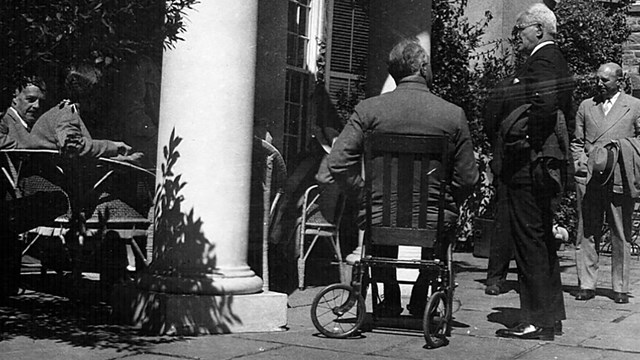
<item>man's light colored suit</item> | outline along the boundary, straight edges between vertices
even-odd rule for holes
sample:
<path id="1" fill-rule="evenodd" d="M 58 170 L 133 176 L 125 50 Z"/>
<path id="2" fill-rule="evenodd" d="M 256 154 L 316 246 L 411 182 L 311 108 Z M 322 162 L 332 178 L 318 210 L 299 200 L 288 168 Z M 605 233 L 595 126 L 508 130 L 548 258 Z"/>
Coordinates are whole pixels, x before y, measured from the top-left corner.
<path id="1" fill-rule="evenodd" d="M 31 131 L 22 125 L 16 114 L 9 108 L 0 121 L 0 148 L 50 149 L 59 150 L 64 146 L 67 139 L 74 136 L 78 138 L 80 156 L 99 157 L 112 157 L 118 155 L 118 147 L 113 141 L 92 139 L 75 106 L 70 104 L 55 106 L 38 118 Z"/>
<path id="2" fill-rule="evenodd" d="M 580 288 L 595 291 L 598 272 L 598 247 L 602 233 L 603 215 L 606 214 L 608 224 L 611 231 L 612 265 L 612 285 L 614 292 L 627 293 L 629 289 L 630 244 L 634 201 L 628 192 L 623 191 L 623 183 L 625 176 L 620 166 L 616 165 L 612 182 L 602 187 L 595 181 L 587 183 L 588 164 L 588 153 L 597 145 L 604 146 L 613 140 L 636 137 L 640 137 L 640 99 L 621 93 L 608 114 L 603 113 L 602 98 L 596 97 L 582 101 L 576 116 L 575 137 L 571 144 L 574 158 L 578 211 L 578 221 L 576 255 L 576 262 Z"/>

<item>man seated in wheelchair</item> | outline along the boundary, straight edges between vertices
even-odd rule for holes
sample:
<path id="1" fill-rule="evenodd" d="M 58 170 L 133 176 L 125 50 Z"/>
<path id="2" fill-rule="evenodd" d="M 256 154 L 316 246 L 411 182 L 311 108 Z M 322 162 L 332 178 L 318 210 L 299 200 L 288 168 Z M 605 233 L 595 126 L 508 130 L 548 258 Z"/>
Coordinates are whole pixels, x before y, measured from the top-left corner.
<path id="1" fill-rule="evenodd" d="M 461 108 L 446 101 L 431 93 L 429 89 L 432 79 L 429 55 L 416 39 L 408 39 L 400 42 L 391 50 L 388 60 L 388 71 L 395 81 L 397 88 L 391 92 L 366 99 L 359 103 L 335 143 L 328 158 L 329 170 L 337 182 L 346 190 L 363 189 L 364 185 L 361 168 L 361 159 L 365 137 L 368 131 L 387 133 L 413 135 L 446 135 L 452 140 L 453 178 L 452 186 L 445 195 L 446 200 L 445 219 L 452 237 L 454 233 L 454 227 L 458 214 L 458 207 L 470 193 L 479 176 L 473 152 L 473 147 L 465 114 Z M 380 272 L 372 275 L 384 284 L 384 299 L 378 308 L 381 316 L 396 316 L 402 314 L 401 296 L 394 269 L 382 268 Z M 372 188 L 372 225 L 380 224 L 381 219 L 382 195 L 382 183 L 375 180 L 375 173 L 381 169 L 376 166 L 373 171 Z M 419 316 L 424 309 L 426 292 L 414 285 L 411 300 L 408 308 L 413 315 Z M 429 211 L 428 221 L 435 223 L 438 192 L 437 179 L 430 177 L 429 203 L 434 202 L 433 211 Z M 375 256 L 397 257 L 398 249 L 392 246 L 380 246 L 373 250 Z M 365 208 L 361 207 L 359 226 L 364 229 Z M 415 284 L 427 283 L 423 278 L 428 274 L 421 274 Z"/>

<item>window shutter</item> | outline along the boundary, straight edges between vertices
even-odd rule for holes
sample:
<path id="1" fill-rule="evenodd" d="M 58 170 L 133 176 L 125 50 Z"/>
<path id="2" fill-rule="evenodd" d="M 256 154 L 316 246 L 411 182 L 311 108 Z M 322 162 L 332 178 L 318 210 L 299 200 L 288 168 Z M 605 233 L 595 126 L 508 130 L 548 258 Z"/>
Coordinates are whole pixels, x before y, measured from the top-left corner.
<path id="1" fill-rule="evenodd" d="M 328 6 L 330 26 L 328 35 L 328 52 L 326 74 L 326 88 L 334 105 L 338 102 L 339 93 L 350 94 L 358 91 L 356 87 L 364 81 L 367 70 L 367 61 L 369 34 L 369 19 L 367 11 L 367 1 L 363 0 L 358 1 L 352 0 L 333 0 L 332 6 Z M 365 96 L 363 92 L 357 95 L 360 99 Z"/>

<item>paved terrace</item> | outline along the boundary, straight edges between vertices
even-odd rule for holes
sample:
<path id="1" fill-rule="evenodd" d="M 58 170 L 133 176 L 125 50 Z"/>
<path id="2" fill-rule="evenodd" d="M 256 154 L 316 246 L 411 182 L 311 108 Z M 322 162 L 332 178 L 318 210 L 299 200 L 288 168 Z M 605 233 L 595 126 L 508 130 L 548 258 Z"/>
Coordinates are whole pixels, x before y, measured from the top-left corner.
<path id="1" fill-rule="evenodd" d="M 432 350 L 426 349 L 421 331 L 395 331 L 378 329 L 356 338 L 344 340 L 329 339 L 319 335 L 311 323 L 309 312 L 313 296 L 330 280 L 318 281 L 303 291 L 296 291 L 289 297 L 288 328 L 283 332 L 238 334 L 196 337 L 144 337 L 134 329 L 109 324 L 109 308 L 102 300 L 106 293 L 100 287 L 95 275 L 87 274 L 76 294 L 80 301 L 69 301 L 67 279 L 51 275 L 44 282 L 35 275 L 24 275 L 27 292 L 0 305 L 0 359 L 66 359 L 124 359 L 128 360 L 167 359 L 373 359 L 640 359 L 640 261 L 634 256 L 632 262 L 632 294 L 629 304 L 619 305 L 613 302 L 610 287 L 610 257 L 603 255 L 602 278 L 595 299 L 585 302 L 577 302 L 572 295 L 577 289 L 573 249 L 560 251 L 565 302 L 569 319 L 564 322 L 564 334 L 552 342 L 530 341 L 495 338 L 496 330 L 517 320 L 519 302 L 515 272 L 509 275 L 511 291 L 496 297 L 485 295 L 483 291 L 487 260 L 473 257 L 471 253 L 456 253 L 457 281 L 456 301 L 460 306 L 454 315 L 454 329 L 448 346 Z"/>

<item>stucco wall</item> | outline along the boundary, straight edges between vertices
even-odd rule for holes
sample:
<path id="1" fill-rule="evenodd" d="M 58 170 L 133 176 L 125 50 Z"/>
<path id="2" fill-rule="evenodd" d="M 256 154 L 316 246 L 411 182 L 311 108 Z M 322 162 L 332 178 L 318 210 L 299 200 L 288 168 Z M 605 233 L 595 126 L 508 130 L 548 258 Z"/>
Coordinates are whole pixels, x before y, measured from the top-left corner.
<path id="1" fill-rule="evenodd" d="M 287 1 L 258 1 L 257 56 L 255 90 L 255 114 L 254 135 L 264 138 L 265 131 L 269 130 L 277 147 L 281 149 L 284 126 L 284 104 L 286 80 L 287 23 Z"/>

